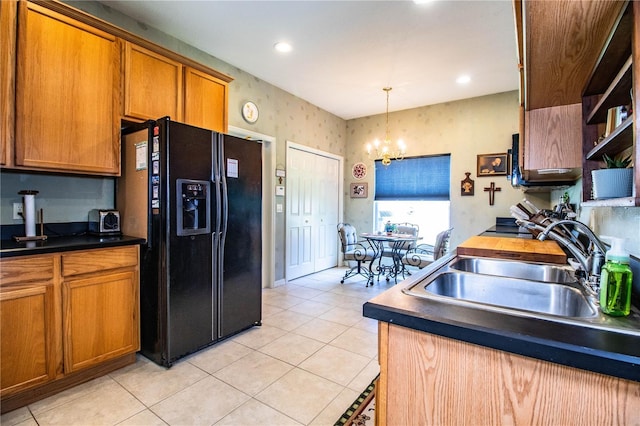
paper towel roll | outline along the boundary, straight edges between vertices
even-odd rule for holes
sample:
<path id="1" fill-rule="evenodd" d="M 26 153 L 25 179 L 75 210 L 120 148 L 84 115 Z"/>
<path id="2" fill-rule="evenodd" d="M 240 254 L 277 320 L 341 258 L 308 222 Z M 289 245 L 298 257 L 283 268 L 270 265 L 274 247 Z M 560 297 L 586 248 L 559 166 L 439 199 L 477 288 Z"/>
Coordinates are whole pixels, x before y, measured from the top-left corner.
<path id="1" fill-rule="evenodd" d="M 31 237 L 36 236 L 35 229 L 35 195 L 39 192 L 32 190 L 24 190 L 19 192 L 19 194 L 23 195 L 23 206 L 24 204 L 23 213 L 25 221 L 25 229 L 27 237 Z"/>

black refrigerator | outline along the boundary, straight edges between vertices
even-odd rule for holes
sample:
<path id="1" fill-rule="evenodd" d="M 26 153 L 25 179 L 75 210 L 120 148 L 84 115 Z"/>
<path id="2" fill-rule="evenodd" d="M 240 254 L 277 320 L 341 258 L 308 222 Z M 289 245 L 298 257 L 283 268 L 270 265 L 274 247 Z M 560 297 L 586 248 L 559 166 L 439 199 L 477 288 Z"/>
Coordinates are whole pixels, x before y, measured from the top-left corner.
<path id="1" fill-rule="evenodd" d="M 122 174 L 117 183 L 117 207 L 120 212 L 122 233 L 146 238 L 146 242 L 141 251 L 140 281 L 141 353 L 158 364 L 169 367 L 178 359 L 245 329 L 261 323 L 261 239 L 262 151 L 260 142 L 246 140 L 173 121 L 167 117 L 141 124 L 122 128 Z"/>

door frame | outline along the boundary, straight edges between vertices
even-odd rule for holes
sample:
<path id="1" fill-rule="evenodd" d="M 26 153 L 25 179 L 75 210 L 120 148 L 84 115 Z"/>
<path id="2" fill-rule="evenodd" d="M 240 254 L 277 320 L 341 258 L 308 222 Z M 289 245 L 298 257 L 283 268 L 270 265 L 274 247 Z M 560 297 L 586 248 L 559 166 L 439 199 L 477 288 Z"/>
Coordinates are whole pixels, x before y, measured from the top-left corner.
<path id="1" fill-rule="evenodd" d="M 262 182 L 262 288 L 273 288 L 275 284 L 275 231 L 276 227 L 275 218 L 275 205 L 272 190 L 275 184 L 274 180 L 276 165 L 276 152 L 275 154 L 276 141 L 275 137 L 259 133 L 250 130 L 228 125 L 228 134 L 245 139 L 260 141 L 262 144 L 262 163 L 263 167 Z"/>
<path id="2" fill-rule="evenodd" d="M 343 222 L 344 202 L 344 156 L 339 155 L 304 145 L 288 140 L 286 141 L 285 164 L 288 164 L 288 157 L 290 149 L 295 149 L 309 153 L 326 157 L 339 161 L 338 172 L 338 183 L 339 187 L 338 198 L 338 223 Z M 289 248 L 285 238 L 285 266 L 284 271 L 285 281 L 288 281 L 287 274 L 286 260 L 288 255 Z M 339 239 L 338 238 L 337 245 L 338 261 L 338 266 L 340 266 L 342 262 L 342 256 Z M 288 209 L 285 209 L 286 212 L 285 217 L 284 232 L 287 233 L 288 219 Z"/>

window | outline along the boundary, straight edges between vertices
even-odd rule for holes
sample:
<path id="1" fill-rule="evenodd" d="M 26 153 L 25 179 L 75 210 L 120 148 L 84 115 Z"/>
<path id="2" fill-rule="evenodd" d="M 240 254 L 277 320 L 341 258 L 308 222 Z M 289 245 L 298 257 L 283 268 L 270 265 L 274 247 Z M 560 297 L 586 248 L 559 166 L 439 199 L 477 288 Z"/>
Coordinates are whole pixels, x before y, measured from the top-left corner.
<path id="1" fill-rule="evenodd" d="M 405 158 L 401 161 L 394 161 L 388 166 L 383 166 L 380 161 L 375 161 L 375 192 L 374 205 L 375 231 L 383 231 L 386 222 L 397 223 L 407 222 L 419 225 L 421 242 L 433 244 L 438 233 L 450 227 L 450 154 L 444 155 Z"/>

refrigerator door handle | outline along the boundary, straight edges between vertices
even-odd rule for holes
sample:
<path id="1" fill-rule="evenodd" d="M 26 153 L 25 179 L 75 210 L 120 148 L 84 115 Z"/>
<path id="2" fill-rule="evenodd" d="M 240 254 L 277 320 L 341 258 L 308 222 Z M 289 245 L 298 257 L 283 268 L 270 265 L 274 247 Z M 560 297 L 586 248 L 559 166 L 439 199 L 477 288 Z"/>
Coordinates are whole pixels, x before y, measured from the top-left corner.
<path id="1" fill-rule="evenodd" d="M 222 210 L 221 214 L 222 218 L 221 227 L 221 247 L 222 251 L 224 248 L 226 237 L 228 222 L 228 190 L 226 176 L 223 142 L 223 138 L 221 135 L 220 140 L 220 147 L 221 169 L 221 178 L 222 200 L 221 208 Z"/>

